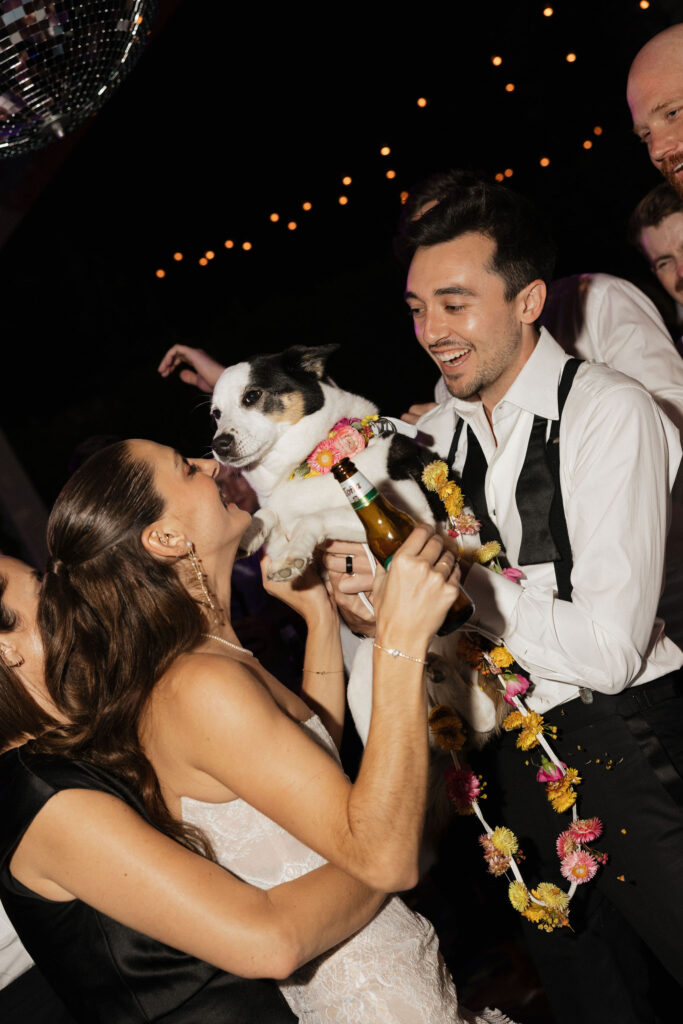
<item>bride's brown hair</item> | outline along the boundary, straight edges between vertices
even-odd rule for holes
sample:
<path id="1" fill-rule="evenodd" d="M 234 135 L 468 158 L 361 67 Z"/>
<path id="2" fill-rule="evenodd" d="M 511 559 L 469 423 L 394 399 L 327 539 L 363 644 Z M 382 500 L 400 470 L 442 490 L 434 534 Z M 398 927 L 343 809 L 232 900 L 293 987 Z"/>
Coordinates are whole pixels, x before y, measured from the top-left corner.
<path id="1" fill-rule="evenodd" d="M 175 820 L 166 807 L 156 773 L 143 751 L 139 737 L 140 716 L 155 684 L 178 656 L 194 647 L 206 625 L 201 611 L 181 581 L 175 567 L 154 558 L 141 543 L 143 530 L 163 516 L 165 504 L 155 487 L 151 465 L 133 457 L 126 442 L 119 442 L 91 456 L 72 476 L 57 499 L 48 523 L 49 564 L 42 588 L 37 617 L 44 645 L 46 682 L 53 700 L 71 723 L 53 730 L 32 745 L 45 752 L 63 754 L 96 764 L 123 779 L 142 799 L 152 823 L 187 847 L 212 858 L 211 847 L 201 831 Z"/>

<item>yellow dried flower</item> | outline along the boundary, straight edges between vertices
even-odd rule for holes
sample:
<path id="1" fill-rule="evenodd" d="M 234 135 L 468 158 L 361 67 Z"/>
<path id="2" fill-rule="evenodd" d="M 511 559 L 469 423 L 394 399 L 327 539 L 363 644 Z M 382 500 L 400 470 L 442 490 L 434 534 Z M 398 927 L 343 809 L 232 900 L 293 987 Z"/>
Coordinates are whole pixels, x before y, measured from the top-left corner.
<path id="1" fill-rule="evenodd" d="M 525 723 L 525 717 L 521 711 L 514 710 L 506 716 L 502 723 L 502 728 L 506 731 L 510 731 L 522 727 Z"/>
<path id="2" fill-rule="evenodd" d="M 466 740 L 466 734 L 461 717 L 446 705 L 436 705 L 429 714 L 429 726 L 436 743 L 443 751 L 458 751 L 463 747 Z"/>
<path id="3" fill-rule="evenodd" d="M 544 902 L 547 908 L 553 911 L 564 913 L 568 909 L 570 901 L 568 895 L 552 883 L 540 883 L 537 888 L 532 890 L 534 896 Z"/>
<path id="4" fill-rule="evenodd" d="M 576 790 L 570 789 L 555 795 L 549 796 L 550 801 L 553 808 L 557 813 L 562 813 L 571 808 L 576 801 L 577 795 Z"/>
<path id="5" fill-rule="evenodd" d="M 508 668 L 513 662 L 515 660 L 507 648 L 503 646 L 498 646 L 493 648 L 489 652 L 489 656 L 498 667 L 503 668 Z"/>
<path id="6" fill-rule="evenodd" d="M 516 747 L 521 750 L 526 751 L 533 749 L 539 742 L 537 732 L 523 727 L 516 741 Z"/>
<path id="7" fill-rule="evenodd" d="M 509 886 L 508 893 L 509 899 L 514 909 L 521 913 L 528 907 L 530 902 L 529 894 L 523 883 L 515 880 Z"/>
<path id="8" fill-rule="evenodd" d="M 495 828 L 490 837 L 491 841 L 497 850 L 510 859 L 517 851 L 519 847 L 517 838 L 511 830 L 502 826 Z"/>
<path id="9" fill-rule="evenodd" d="M 479 548 L 474 554 L 474 558 L 481 564 L 485 564 L 497 556 L 501 550 L 500 544 L 496 541 L 490 541 Z"/>
<path id="10" fill-rule="evenodd" d="M 464 498 L 460 487 L 452 481 L 448 481 L 438 488 L 438 493 L 440 500 L 444 503 L 445 509 L 448 515 L 454 517 L 459 516 L 463 509 L 464 505 Z"/>
<path id="11" fill-rule="evenodd" d="M 422 481 L 427 489 L 434 492 L 448 480 L 448 467 L 444 461 L 433 461 L 424 468 L 422 475 Z"/>
<path id="12" fill-rule="evenodd" d="M 529 904 L 522 913 L 524 917 L 533 923 L 539 924 L 546 917 L 546 908 L 538 904 L 530 902 Z"/>

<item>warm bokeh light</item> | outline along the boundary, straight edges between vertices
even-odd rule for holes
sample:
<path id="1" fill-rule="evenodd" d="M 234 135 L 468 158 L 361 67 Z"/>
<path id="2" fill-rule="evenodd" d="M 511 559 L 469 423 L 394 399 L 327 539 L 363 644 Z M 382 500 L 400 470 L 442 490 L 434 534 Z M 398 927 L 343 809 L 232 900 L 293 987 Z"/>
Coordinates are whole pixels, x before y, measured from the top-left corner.
<path id="1" fill-rule="evenodd" d="M 302 204 L 302 209 L 305 211 L 310 211 L 312 208 L 312 203 L 308 201 L 307 201 Z"/>
<path id="2" fill-rule="evenodd" d="M 491 58 L 493 66 L 500 66 L 502 63 L 502 57 L 498 56 L 494 56 Z"/>
<path id="3" fill-rule="evenodd" d="M 347 175 L 342 178 L 342 183 L 346 186 L 350 185 L 352 183 L 352 179 L 351 177 Z"/>
<path id="4" fill-rule="evenodd" d="M 208 261 L 206 257 L 201 257 L 198 262 L 200 266 L 204 266 L 208 265 Z"/>
<path id="5" fill-rule="evenodd" d="M 208 261 L 209 260 L 213 260 L 215 256 L 215 252 L 211 250 L 207 250 L 204 254 Z"/>
<path id="6" fill-rule="evenodd" d="M 173 259 L 177 262 L 181 261 L 183 258 L 183 254 L 180 252 L 175 252 L 173 255 Z"/>
<path id="7" fill-rule="evenodd" d="M 593 145 L 592 141 L 590 140 L 585 140 L 583 143 L 583 148 L 587 150 L 591 149 Z"/>
<path id="8" fill-rule="evenodd" d="M 290 231 L 296 230 L 298 224 L 294 221 L 289 221 L 291 222 L 288 222 L 287 226 Z"/>
<path id="9" fill-rule="evenodd" d="M 549 166 L 550 162 L 549 158 L 545 157 L 542 157 L 539 162 L 540 162 L 540 166 L 545 167 Z"/>
<path id="10" fill-rule="evenodd" d="M 505 86 L 505 91 L 509 92 L 510 93 L 514 91 L 516 86 L 512 83 L 507 83 Z"/>
<path id="11" fill-rule="evenodd" d="M 234 246 L 234 241 L 232 240 L 226 240 L 224 243 L 225 248 L 228 249 L 232 249 Z"/>
<path id="12" fill-rule="evenodd" d="M 501 183 L 504 179 L 504 174 L 500 172 L 495 175 L 495 180 Z"/>
<path id="13" fill-rule="evenodd" d="M 386 178 L 390 179 L 394 179 L 396 176 L 396 172 L 393 170 L 388 170 L 386 173 Z"/>
<path id="14" fill-rule="evenodd" d="M 423 97 L 421 97 L 417 99 L 417 105 L 422 108 L 426 107 L 427 103 L 427 99 Z"/>
<path id="15" fill-rule="evenodd" d="M 648 9 L 650 5 L 649 0 L 640 0 L 640 1 L 639 5 L 642 10 L 644 10 Z"/>
<path id="16" fill-rule="evenodd" d="M 164 278 L 166 275 L 166 271 L 162 269 L 157 269 L 155 273 L 156 273 L 156 277 L 160 279 Z"/>
<path id="17" fill-rule="evenodd" d="M 504 177 L 508 178 L 512 176 L 514 172 L 513 173 L 513 169 L 509 168 L 506 168 L 504 172 Z"/>
<path id="18" fill-rule="evenodd" d="M 387 156 L 391 153 L 391 149 L 387 146 L 383 146 L 380 150 L 380 154 L 383 156 Z"/>
<path id="19" fill-rule="evenodd" d="M 245 251 L 249 251 L 252 250 L 252 243 L 248 241 L 245 241 L 242 245 L 242 249 Z"/>
<path id="20" fill-rule="evenodd" d="M 405 191 L 401 191 L 400 196 L 400 200 L 402 204 L 405 204 L 408 198 L 409 198 L 409 194 L 408 191 L 403 190 Z"/>
<path id="21" fill-rule="evenodd" d="M 553 15 L 554 11 L 552 7 L 547 7 L 543 9 L 543 14 L 545 17 L 549 17 Z"/>
<path id="22" fill-rule="evenodd" d="M 576 61 L 577 57 L 575 53 L 571 52 L 566 55 L 566 58 L 565 58 L 567 62 L 572 63 Z"/>
<path id="23" fill-rule="evenodd" d="M 603 131 L 602 127 L 598 125 L 594 127 L 593 131 L 594 135 L 598 136 L 602 135 Z"/>
<path id="24" fill-rule="evenodd" d="M 279 221 L 280 218 L 278 213 L 271 213 L 269 218 L 271 222 L 275 223 Z"/>
<path id="25" fill-rule="evenodd" d="M 344 195 L 341 195 L 338 199 L 338 203 L 341 205 L 345 205 L 348 204 L 348 197 Z"/>

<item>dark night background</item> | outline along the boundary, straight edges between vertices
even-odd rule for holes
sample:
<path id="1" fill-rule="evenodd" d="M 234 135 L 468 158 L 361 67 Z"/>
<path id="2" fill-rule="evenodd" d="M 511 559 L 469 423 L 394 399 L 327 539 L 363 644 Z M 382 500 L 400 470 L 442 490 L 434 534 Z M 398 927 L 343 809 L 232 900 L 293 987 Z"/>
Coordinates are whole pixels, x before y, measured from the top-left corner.
<path id="1" fill-rule="evenodd" d="M 155 366 L 175 340 L 204 348 L 228 364 L 256 351 L 275 351 L 293 342 L 341 344 L 330 369 L 339 383 L 372 397 L 386 413 L 398 414 L 413 401 L 429 400 L 435 376 L 430 361 L 416 349 L 401 297 L 402 275 L 392 256 L 391 241 L 400 209 L 400 192 L 433 171 L 461 165 L 493 175 L 511 167 L 509 185 L 533 197 L 548 214 L 560 245 L 559 274 L 601 270 L 647 279 L 646 267 L 625 245 L 624 222 L 634 203 L 659 179 L 631 132 L 624 92 L 628 62 L 646 39 L 683 16 L 680 2 L 655 0 L 643 11 L 636 0 L 557 0 L 552 17 L 543 17 L 543 3 L 423 5 L 373 21 L 368 7 L 246 12 L 206 0 L 163 2 L 154 34 L 137 67 L 105 107 L 76 134 L 31 156 L 0 162 L 0 214 L 17 223 L 0 250 L 3 358 L 2 427 L 45 502 L 50 505 L 65 478 L 71 450 L 89 435 L 147 436 L 199 455 L 211 434 L 203 396 L 178 381 L 161 381 Z M 210 248 L 217 258 L 202 268 L 197 261 Z"/>

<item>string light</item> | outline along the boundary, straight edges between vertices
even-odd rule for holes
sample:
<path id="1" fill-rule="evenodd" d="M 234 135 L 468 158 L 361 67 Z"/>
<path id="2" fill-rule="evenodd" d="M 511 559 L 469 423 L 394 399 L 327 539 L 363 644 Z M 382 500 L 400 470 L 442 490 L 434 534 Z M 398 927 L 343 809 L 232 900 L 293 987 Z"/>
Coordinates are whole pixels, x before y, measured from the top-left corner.
<path id="1" fill-rule="evenodd" d="M 545 157 L 542 157 L 539 162 L 541 167 L 545 167 L 549 166 L 550 162 L 549 158 Z"/>
<path id="2" fill-rule="evenodd" d="M 423 97 L 421 97 L 417 99 L 417 103 L 418 107 L 423 108 L 427 106 L 427 99 Z"/>
<path id="3" fill-rule="evenodd" d="M 494 56 L 491 58 L 493 66 L 500 66 L 502 63 L 502 57 L 498 56 Z"/>
<path id="4" fill-rule="evenodd" d="M 408 191 L 404 190 L 400 192 L 400 200 L 402 205 L 404 205 L 407 201 L 409 195 Z"/>
<path id="5" fill-rule="evenodd" d="M 204 266 L 208 265 L 208 261 L 205 257 L 201 257 L 198 262 L 200 266 Z"/>
<path id="6" fill-rule="evenodd" d="M 341 195 L 338 199 L 338 203 L 343 206 L 348 204 L 348 197 L 344 195 Z"/>
<path id="7" fill-rule="evenodd" d="M 585 140 L 582 145 L 585 150 L 589 150 L 593 147 L 593 142 L 590 140 Z"/>
<path id="8" fill-rule="evenodd" d="M 211 250 L 207 250 L 204 254 L 207 260 L 213 260 L 215 256 L 215 252 Z"/>
<path id="9" fill-rule="evenodd" d="M 515 90 L 515 86 L 514 83 L 507 83 L 505 86 L 505 91 L 509 93 L 513 92 Z"/>
<path id="10" fill-rule="evenodd" d="M 388 170 L 386 173 L 386 178 L 389 179 L 394 179 L 396 176 L 396 172 L 393 170 Z"/>
<path id="11" fill-rule="evenodd" d="M 593 128 L 593 131 L 594 135 L 598 136 L 602 135 L 603 131 L 602 127 L 598 125 Z"/>
<path id="12" fill-rule="evenodd" d="M 567 54 L 565 59 L 569 63 L 573 63 L 576 61 L 577 57 L 575 53 L 571 52 Z"/>
<path id="13" fill-rule="evenodd" d="M 391 153 L 391 149 L 387 146 L 383 146 L 380 150 L 380 154 L 383 156 L 387 156 Z"/>
<path id="14" fill-rule="evenodd" d="M 232 249 L 234 246 L 234 241 L 230 240 L 226 240 L 224 243 L 224 247 L 227 249 Z"/>
<path id="15" fill-rule="evenodd" d="M 178 262 L 182 260 L 184 255 L 180 252 L 174 252 L 173 257 L 174 261 Z"/>
<path id="16" fill-rule="evenodd" d="M 162 269 L 157 269 L 155 273 L 156 277 L 160 279 L 164 278 L 166 275 L 166 271 Z"/>
<path id="17" fill-rule="evenodd" d="M 546 17 L 550 17 L 553 15 L 554 11 L 552 7 L 547 7 L 545 8 L 544 8 L 542 13 Z"/>
<path id="18" fill-rule="evenodd" d="M 639 5 L 642 10 L 646 10 L 648 9 L 650 5 L 649 0 L 640 0 L 640 1 Z"/>
<path id="19" fill-rule="evenodd" d="M 287 225 L 289 231 L 290 230 L 291 231 L 296 230 L 298 224 L 294 221 L 290 221 Z"/>
<path id="20" fill-rule="evenodd" d="M 504 177 L 509 178 L 513 175 L 514 171 L 510 168 L 506 168 L 504 172 Z"/>
<path id="21" fill-rule="evenodd" d="M 352 178 L 349 176 L 344 176 L 342 179 L 342 184 L 346 186 L 350 185 L 352 182 Z"/>
<path id="22" fill-rule="evenodd" d="M 252 250 L 252 243 L 248 241 L 245 241 L 242 245 L 242 249 L 245 251 L 249 251 Z"/>
<path id="23" fill-rule="evenodd" d="M 307 201 L 302 204 L 302 209 L 305 211 L 309 211 L 313 208 L 311 202 Z"/>
<path id="24" fill-rule="evenodd" d="M 271 213 L 269 218 L 272 223 L 276 223 L 280 220 L 279 214 L 275 213 Z"/>
<path id="25" fill-rule="evenodd" d="M 495 175 L 495 180 L 501 183 L 504 179 L 504 175 L 500 172 Z"/>

